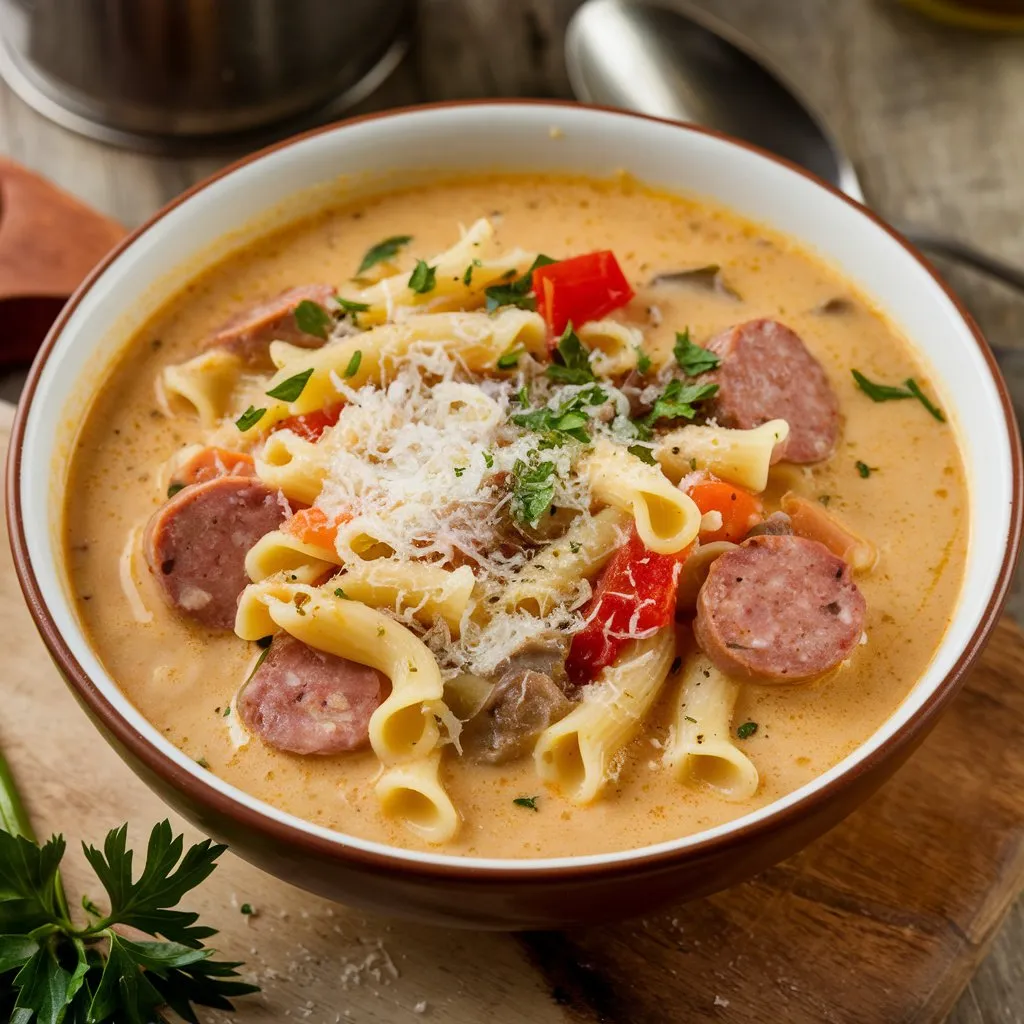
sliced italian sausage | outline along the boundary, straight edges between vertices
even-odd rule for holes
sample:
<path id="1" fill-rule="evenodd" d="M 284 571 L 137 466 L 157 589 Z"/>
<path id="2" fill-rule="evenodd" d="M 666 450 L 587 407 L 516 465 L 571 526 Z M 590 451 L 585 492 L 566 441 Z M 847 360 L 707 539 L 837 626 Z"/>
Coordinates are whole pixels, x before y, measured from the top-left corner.
<path id="1" fill-rule="evenodd" d="M 382 701 L 386 679 L 380 672 L 361 664 L 317 650 L 286 634 L 278 634 L 274 638 L 264 658 L 239 694 L 237 708 L 245 726 L 273 748 L 293 753 L 329 755 L 357 749 L 367 743 L 370 717 Z"/>
<path id="2" fill-rule="evenodd" d="M 238 597 L 249 581 L 244 564 L 247 552 L 261 537 L 279 527 L 286 517 L 286 508 L 278 495 L 255 478 L 227 476 L 183 488 L 152 516 L 145 535 L 145 553 L 149 567 L 161 586 L 170 605 L 205 627 L 230 631 L 234 625 Z"/>
<path id="3" fill-rule="evenodd" d="M 836 667 L 849 656 L 862 637 L 866 602 L 852 579 L 849 566 L 820 543 L 795 536 L 759 536 L 720 556 L 713 564 L 698 597 L 694 631 L 699 646 L 722 671 L 734 677 L 762 682 L 796 682 L 817 677 Z"/>
<path id="4" fill-rule="evenodd" d="M 241 311 L 223 324 L 205 343 L 205 348 L 222 348 L 237 355 L 249 366 L 260 368 L 270 368 L 269 347 L 271 341 L 280 340 L 308 348 L 316 348 L 324 345 L 324 339 L 301 330 L 295 320 L 294 311 L 301 301 L 308 299 L 325 307 L 337 289 L 325 284 L 310 284 L 289 289 L 272 298 Z"/>
<path id="5" fill-rule="evenodd" d="M 706 346 L 721 358 L 721 365 L 701 379 L 719 385 L 719 390 L 705 408 L 724 427 L 750 429 L 776 418 L 786 419 L 790 428 L 789 437 L 776 449 L 775 458 L 797 463 L 810 463 L 828 459 L 836 446 L 839 430 L 839 407 L 837 398 L 822 366 L 796 333 L 777 321 L 760 319 L 729 327 L 712 338 Z"/>

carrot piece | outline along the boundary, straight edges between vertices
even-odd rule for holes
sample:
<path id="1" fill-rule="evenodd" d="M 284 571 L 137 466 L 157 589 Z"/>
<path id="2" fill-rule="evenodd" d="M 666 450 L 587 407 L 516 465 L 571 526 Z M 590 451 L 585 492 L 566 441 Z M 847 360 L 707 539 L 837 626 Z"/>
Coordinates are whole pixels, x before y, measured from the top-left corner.
<path id="1" fill-rule="evenodd" d="M 867 572 L 873 567 L 877 559 L 877 551 L 872 544 L 852 532 L 833 515 L 825 510 L 820 503 L 809 500 L 792 492 L 787 492 L 781 499 L 782 511 L 790 516 L 794 533 L 799 536 L 820 542 L 837 556 L 847 562 L 855 572 Z"/>
<path id="2" fill-rule="evenodd" d="M 217 447 L 207 447 L 197 453 L 174 473 L 174 482 L 183 485 L 187 485 L 206 482 L 223 476 L 255 476 L 254 460 L 250 455 Z"/>
<path id="3" fill-rule="evenodd" d="M 718 541 L 729 541 L 737 544 L 744 539 L 752 526 L 761 520 L 763 511 L 762 502 L 757 496 L 744 489 L 714 478 L 710 478 L 696 483 L 689 487 L 687 492 L 702 513 L 717 512 L 721 515 L 722 524 L 718 529 L 702 530 L 700 537 L 702 544 Z"/>
<path id="4" fill-rule="evenodd" d="M 313 506 L 295 512 L 283 525 L 283 529 L 305 543 L 331 549 L 335 547 L 338 528 L 350 519 L 351 515 L 343 514 L 332 519 L 319 507 Z"/>

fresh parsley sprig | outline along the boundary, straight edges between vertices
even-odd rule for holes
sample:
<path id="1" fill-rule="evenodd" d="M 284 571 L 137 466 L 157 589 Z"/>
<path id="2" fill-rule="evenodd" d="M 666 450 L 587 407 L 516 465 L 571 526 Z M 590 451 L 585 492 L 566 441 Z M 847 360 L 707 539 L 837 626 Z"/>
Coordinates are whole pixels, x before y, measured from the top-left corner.
<path id="1" fill-rule="evenodd" d="M 166 1023 L 168 1007 L 186 1021 L 199 1024 L 193 1008 L 198 1005 L 233 1011 L 230 998 L 258 991 L 256 987 L 238 980 L 238 962 L 212 960 L 215 951 L 202 945 L 216 930 L 197 924 L 197 914 L 174 909 L 185 895 L 208 877 L 225 848 L 206 840 L 185 851 L 182 836 L 174 836 L 167 820 L 155 825 L 149 840 L 145 865 L 137 880 L 133 878 L 133 853 L 127 847 L 127 825 L 109 832 L 101 850 L 83 845 L 85 855 L 107 893 L 109 910 L 103 911 L 88 896 L 81 901 L 88 920 L 84 925 L 73 922 L 58 871 L 66 849 L 63 836 L 54 836 L 41 846 L 36 842 L 6 763 L 0 754 L 0 1016 L 17 1024 L 105 1024 L 109 1022 L 140 1024 Z M 136 939 L 123 934 L 130 927 L 155 938 Z"/>
<path id="2" fill-rule="evenodd" d="M 600 386 L 595 385 L 578 392 L 563 402 L 555 409 L 544 407 L 515 414 L 510 418 L 513 424 L 542 434 L 561 433 L 584 444 L 590 443 L 591 438 L 585 427 L 589 422 L 589 415 L 582 410 L 602 406 L 608 399 L 607 393 Z"/>
<path id="3" fill-rule="evenodd" d="M 558 383 L 579 385 L 593 382 L 597 379 L 591 368 L 589 351 L 585 348 L 569 323 L 558 341 L 555 355 L 559 361 L 553 363 L 546 368 L 545 373 L 548 378 Z"/>
<path id="4" fill-rule="evenodd" d="M 512 513 L 515 519 L 524 524 L 535 527 L 541 518 L 549 509 L 554 498 L 556 471 L 554 463 L 549 461 L 538 462 L 517 460 L 514 465 L 512 475 Z"/>
<path id="5" fill-rule="evenodd" d="M 695 376 L 715 369 L 720 365 L 721 359 L 711 351 L 696 344 L 691 341 L 688 327 L 682 332 L 676 332 L 676 340 L 673 350 L 677 363 L 688 376 Z"/>
<path id="6" fill-rule="evenodd" d="M 906 378 L 903 387 L 880 384 L 874 382 L 865 377 L 859 370 L 852 369 L 852 375 L 858 388 L 872 400 L 877 403 L 894 400 L 917 399 L 934 419 L 940 422 L 945 422 L 945 416 L 941 409 L 934 405 L 923 392 L 914 378 Z"/>
<path id="7" fill-rule="evenodd" d="M 492 312 L 502 306 L 512 306 L 532 310 L 536 308 L 535 298 L 532 293 L 533 285 L 532 276 L 534 270 L 559 261 L 540 253 L 525 274 L 514 280 L 506 280 L 485 288 L 486 308 L 487 312 Z M 467 268 L 467 275 L 471 276 L 470 270 Z M 512 278 L 516 274 L 512 271 Z"/>

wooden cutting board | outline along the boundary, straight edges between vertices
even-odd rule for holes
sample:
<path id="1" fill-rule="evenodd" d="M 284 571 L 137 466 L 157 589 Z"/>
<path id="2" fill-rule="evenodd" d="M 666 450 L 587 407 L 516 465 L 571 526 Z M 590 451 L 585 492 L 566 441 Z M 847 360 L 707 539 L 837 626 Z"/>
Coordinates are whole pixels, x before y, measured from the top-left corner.
<path id="1" fill-rule="evenodd" d="M 1024 638 L 1004 622 L 963 692 L 923 748 L 872 801 L 811 848 L 753 881 L 697 903 L 670 907 L 656 916 L 582 931 L 513 936 L 434 929 L 356 913 L 279 882 L 227 853 L 218 870 L 186 905 L 222 931 L 214 943 L 228 958 L 244 960 L 264 992 L 241 1001 L 236 1015 L 207 1014 L 203 1021 L 399 1024 L 428 1020 L 457 1024 L 651 1024 L 716 1021 L 732 1024 L 930 1024 L 943 1019 L 980 960 L 1024 878 Z M 73 851 L 127 819 L 137 849 L 153 823 L 169 813 L 99 738 L 49 662 L 22 601 L 5 541 L 0 548 L 0 613 L 6 654 L 0 736 L 40 834 L 63 830 Z M 98 896 L 98 886 L 75 853 L 67 859 L 66 883 L 74 905 L 83 891 Z M 10 407 L 0 407 L 0 448 L 6 449 Z M 246 918 L 238 908 L 247 901 L 258 913 Z M 197 833 L 170 815 L 191 839 Z"/>

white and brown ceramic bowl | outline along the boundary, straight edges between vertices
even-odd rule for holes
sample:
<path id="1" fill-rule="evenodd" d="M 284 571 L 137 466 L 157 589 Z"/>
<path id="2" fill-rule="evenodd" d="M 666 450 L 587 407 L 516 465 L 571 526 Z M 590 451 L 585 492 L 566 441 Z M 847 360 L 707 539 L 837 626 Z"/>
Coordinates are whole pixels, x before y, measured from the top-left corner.
<path id="1" fill-rule="evenodd" d="M 230 843 L 236 852 L 276 875 L 339 900 L 431 921 L 496 928 L 549 927 L 642 912 L 659 903 L 708 893 L 738 881 L 795 851 L 843 818 L 890 775 L 921 741 L 958 689 L 997 619 L 1007 592 L 1021 537 L 1021 445 L 1008 396 L 989 350 L 972 321 L 925 260 L 869 212 L 795 167 L 739 142 L 696 128 L 600 109 L 549 103 L 485 103 L 444 105 L 373 115 L 314 131 L 244 160 L 179 197 L 115 250 L 70 301 L 46 341 L 32 371 L 15 426 L 9 466 L 7 506 L 14 552 L 27 600 L 41 634 L 79 701 L 133 770 L 201 828 Z M 306 210 L 342 176 L 355 191 L 459 172 L 497 169 L 513 171 L 577 171 L 596 177 L 621 170 L 668 189 L 704 195 L 788 234 L 833 263 L 899 325 L 925 360 L 961 440 L 971 497 L 968 567 L 955 616 L 926 673 L 883 727 L 834 767 L 784 798 L 715 828 L 649 847 L 613 853 L 527 860 L 465 858 L 397 849 L 327 830 L 272 807 L 200 770 L 139 714 L 104 669 L 76 618 L 64 562 L 60 525 L 69 457 L 92 395 L 128 335 L 189 278 L 233 248 Z"/>

